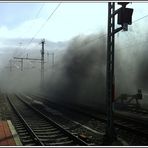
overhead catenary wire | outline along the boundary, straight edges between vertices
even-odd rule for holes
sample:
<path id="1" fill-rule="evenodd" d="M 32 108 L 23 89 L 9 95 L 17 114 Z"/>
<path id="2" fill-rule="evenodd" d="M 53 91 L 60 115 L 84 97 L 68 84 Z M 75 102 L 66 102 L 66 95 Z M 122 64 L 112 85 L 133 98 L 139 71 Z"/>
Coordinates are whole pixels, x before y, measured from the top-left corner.
<path id="1" fill-rule="evenodd" d="M 27 45 L 25 49 L 26 51 L 27 49 L 31 43 L 35 38 L 37 35 L 42 29 L 46 24 L 55 12 L 60 6 L 62 2 L 60 2 L 55 8 L 46 20 L 42 25 L 38 31 L 36 32 Z M 105 33 L 105 34 L 98 37 L 89 41 L 84 45 L 79 48 L 83 48 L 88 45 L 94 42 L 95 41 L 96 41 L 107 36 L 107 33 Z M 133 21 L 133 24 L 147 17 L 148 17 L 148 15 L 146 15 Z M 58 52 L 60 52 L 59 50 Z"/>
<path id="2" fill-rule="evenodd" d="M 83 48 L 88 45 L 95 41 L 96 41 L 103 38 L 107 36 L 107 33 L 105 33 L 105 34 L 100 36 L 96 38 L 91 40 L 84 45 L 79 48 Z M 147 17 L 148 17 L 148 15 L 146 15 L 133 21 L 133 24 Z"/>
<path id="3" fill-rule="evenodd" d="M 36 14 L 33 18 L 34 19 L 35 19 L 39 16 L 41 12 L 44 7 L 45 4 L 43 3 L 39 9 Z M 30 30 L 30 27 L 31 29 L 34 24 L 32 24 L 28 27 L 27 28 L 27 29 L 24 30 L 22 34 L 24 35 L 27 31 L 28 33 L 28 28 Z M 19 56 L 23 53 L 19 53 L 18 56 Z M 21 43 L 22 45 L 22 41 L 20 41 Z M 20 38 L 19 36 L 18 38 Z"/>
<path id="4" fill-rule="evenodd" d="M 36 19 L 40 14 L 41 12 L 44 7 L 45 3 L 43 3 L 37 13 L 35 17 Z"/>
<path id="5" fill-rule="evenodd" d="M 42 4 L 41 6 L 34 17 L 31 19 L 37 19 L 37 18 L 40 14 L 42 10 L 43 9 L 45 4 Z M 27 28 L 31 29 L 34 24 L 32 23 L 29 27 L 26 28 L 29 29 Z M 27 31 L 25 29 L 23 34 Z"/>
<path id="6" fill-rule="evenodd" d="M 28 43 L 26 47 L 23 49 L 27 50 L 27 49 L 32 42 L 38 34 L 39 32 L 40 34 L 40 31 L 44 28 L 47 23 L 55 13 L 62 3 L 62 0 L 54 9 L 51 14 L 50 14 L 46 20 L 41 26 L 39 29 L 34 35 Z"/>
<path id="7" fill-rule="evenodd" d="M 40 28 L 34 35 L 31 39 L 26 48 L 25 49 L 29 48 L 28 47 L 35 38 L 37 35 L 42 29 L 50 19 L 56 11 L 60 6 L 62 2 L 61 3 L 60 2 L 48 17 L 45 22 L 44 22 Z M 102 35 L 94 39 L 88 41 L 85 45 L 83 44 L 84 45 L 77 48 L 84 48 L 84 47 L 89 45 L 90 44 L 95 43 L 93 42 L 103 38 L 107 36 L 106 32 L 105 34 Z M 144 16 L 139 18 L 133 21 L 133 24 L 138 22 L 142 20 L 142 19 L 146 19 L 144 18 L 148 17 L 148 15 L 146 15 Z M 43 6 L 42 6 L 39 11 L 39 14 L 41 10 Z M 56 51 L 59 52 L 64 52 L 62 51 Z M 38 15 L 37 13 L 36 17 Z"/>
<path id="8" fill-rule="evenodd" d="M 132 22 L 135 23 L 136 23 L 136 22 L 141 20 L 147 17 L 148 17 L 148 15 L 146 15 Z"/>
<path id="9" fill-rule="evenodd" d="M 107 33 L 106 33 L 102 35 L 101 35 L 98 37 L 94 39 L 90 40 L 82 46 L 78 47 L 77 48 L 77 49 L 81 49 L 95 42 L 96 41 L 97 41 L 107 36 Z M 148 15 L 146 15 L 133 21 L 133 24 L 147 17 L 148 17 Z M 65 50 L 56 51 L 59 53 L 59 52 L 63 52 L 64 54 Z"/>
<path id="10" fill-rule="evenodd" d="M 85 47 L 93 43 L 98 40 L 103 38 L 107 36 L 107 34 L 103 34 L 105 35 L 102 35 L 94 39 L 90 40 L 88 41 L 90 42 L 88 42 L 84 45 L 77 48 L 78 49 L 84 48 Z M 133 21 L 133 24 L 147 17 L 148 17 L 148 15 L 146 15 Z M 59 52 L 57 53 L 61 52 L 65 53 L 65 50 L 56 51 Z M 137 44 L 146 42 L 148 41 L 143 41 L 141 42 L 137 42 Z M 131 45 L 130 47 L 135 45 L 135 43 Z M 58 63 L 56 64 L 54 65 L 56 65 L 60 64 Z M 126 48 L 129 47 L 129 46 L 126 46 Z M 60 55 L 61 55 L 61 54 L 60 53 Z"/>

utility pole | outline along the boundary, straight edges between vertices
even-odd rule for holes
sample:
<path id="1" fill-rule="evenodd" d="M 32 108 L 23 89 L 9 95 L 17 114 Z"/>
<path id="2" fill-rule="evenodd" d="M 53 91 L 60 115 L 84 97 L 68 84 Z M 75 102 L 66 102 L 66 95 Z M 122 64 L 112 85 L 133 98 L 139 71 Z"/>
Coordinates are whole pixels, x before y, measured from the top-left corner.
<path id="1" fill-rule="evenodd" d="M 54 52 L 52 53 L 47 52 L 48 62 L 49 64 L 49 55 L 53 56 L 52 57 L 52 65 L 51 63 L 52 67 L 52 73 L 54 70 Z"/>
<path id="2" fill-rule="evenodd" d="M 21 58 L 21 71 L 23 71 L 23 58 Z"/>
<path id="3" fill-rule="evenodd" d="M 18 57 L 14 57 L 14 59 L 18 59 L 22 60 L 18 62 L 21 62 L 21 71 L 23 71 L 23 60 L 30 60 L 34 61 L 37 60 L 41 61 L 41 87 L 45 86 L 44 85 L 44 62 L 45 64 L 44 59 L 44 47 L 45 41 L 44 38 L 41 42 L 42 46 L 41 55 L 41 59 L 32 58 L 28 58 L 28 53 L 26 57 L 27 58 Z"/>
<path id="4" fill-rule="evenodd" d="M 107 80 L 106 84 L 107 90 L 106 89 L 107 112 L 107 126 L 106 133 L 107 139 L 109 143 L 115 140 L 116 137 L 114 128 L 113 123 L 113 114 L 112 101 L 113 85 L 114 69 L 114 34 L 112 33 L 114 30 L 115 25 L 114 20 L 115 19 L 113 15 L 112 17 L 112 13 L 114 13 L 115 9 L 115 3 L 113 2 L 109 2 L 108 5 L 108 28 L 107 45 L 107 76 Z"/>
<path id="5" fill-rule="evenodd" d="M 16 59 L 20 59 L 20 61 L 19 61 L 21 64 L 21 71 L 23 71 L 23 62 L 24 58 L 16 57 L 13 58 Z"/>
<path id="6" fill-rule="evenodd" d="M 47 52 L 47 62 L 49 65 L 49 52 Z M 50 69 L 50 64 L 49 67 Z"/>
<path id="7" fill-rule="evenodd" d="M 44 87 L 44 50 L 45 40 L 44 38 L 41 42 L 42 46 L 41 55 L 41 87 Z"/>
<path id="8" fill-rule="evenodd" d="M 12 70 L 15 66 L 14 67 L 14 62 L 11 58 L 9 61 L 10 66 L 7 67 L 7 66 L 4 68 L 9 68 L 10 72 L 12 72 Z"/>
<path id="9" fill-rule="evenodd" d="M 107 122 L 106 133 L 105 137 L 107 141 L 106 142 L 110 144 L 111 143 L 117 139 L 113 122 L 113 105 L 115 97 L 115 84 L 114 65 L 114 50 L 115 40 L 114 35 L 118 32 L 122 30 L 127 31 L 127 27 L 131 24 L 131 18 L 133 10 L 134 9 L 126 8 L 125 9 L 126 5 L 130 2 L 125 2 L 117 3 L 123 6 L 117 10 L 115 10 L 115 2 L 108 2 L 108 24 L 107 47 L 107 57 L 106 76 L 106 96 L 107 114 Z M 118 14 L 118 24 L 119 24 L 122 26 L 116 29 L 115 28 L 115 15 Z"/>

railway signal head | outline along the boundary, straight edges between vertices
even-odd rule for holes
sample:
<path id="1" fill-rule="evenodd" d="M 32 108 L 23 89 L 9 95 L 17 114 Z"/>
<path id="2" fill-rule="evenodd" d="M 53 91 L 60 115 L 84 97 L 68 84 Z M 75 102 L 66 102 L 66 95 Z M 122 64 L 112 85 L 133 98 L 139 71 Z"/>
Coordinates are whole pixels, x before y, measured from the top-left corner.
<path id="1" fill-rule="evenodd" d="M 132 19 L 133 9 L 129 8 L 125 8 L 121 7 L 118 14 L 118 24 L 123 25 L 124 23 L 128 23 L 126 24 L 130 25 L 132 24 Z"/>
<path id="2" fill-rule="evenodd" d="M 126 5 L 130 2 L 125 2 L 123 3 L 121 2 L 117 3 L 123 6 L 120 8 L 119 7 L 118 14 L 118 19 L 117 23 L 120 25 L 122 25 L 124 31 L 127 31 L 128 29 L 128 25 L 131 25 L 132 23 L 132 19 L 133 9 L 131 8 L 126 8 Z"/>

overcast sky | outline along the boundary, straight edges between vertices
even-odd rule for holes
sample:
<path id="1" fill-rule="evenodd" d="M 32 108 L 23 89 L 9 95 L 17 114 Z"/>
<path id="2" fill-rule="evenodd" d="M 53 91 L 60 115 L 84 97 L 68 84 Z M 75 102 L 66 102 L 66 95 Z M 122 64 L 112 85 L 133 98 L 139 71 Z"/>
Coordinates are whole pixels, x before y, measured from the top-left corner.
<path id="1" fill-rule="evenodd" d="M 36 37 L 37 38 L 43 38 L 41 37 L 47 38 L 52 41 L 61 41 L 68 40 L 76 35 L 83 34 L 88 34 L 93 32 L 97 32 L 99 29 L 103 29 L 105 24 L 106 16 L 105 11 L 107 7 L 107 4 L 101 3 L 62 3 L 60 6 L 51 18 L 46 24 Z M 0 37 L 6 37 L 14 38 L 18 37 L 27 38 L 33 37 L 35 34 L 46 21 L 49 16 L 59 3 L 1 3 L 0 6 L 0 23 Z"/>
<path id="2" fill-rule="evenodd" d="M 78 35 L 84 34 L 85 35 L 102 32 L 106 32 L 107 22 L 107 12 L 108 4 L 104 2 L 88 2 L 83 3 L 73 2 L 62 2 L 61 4 L 49 20 L 47 22 L 47 18 L 51 15 L 54 10 L 59 4 L 59 2 L 45 3 L 39 2 L 41 3 L 21 3 L 0 3 L 0 40 L 1 38 L 0 46 L 0 50 L 7 46 L 11 47 L 20 46 L 20 42 L 22 42 L 22 39 L 30 39 L 35 36 L 35 39 L 40 39 L 44 38 L 47 40 L 56 42 L 69 40 L 74 37 Z M 133 3 L 128 5 L 128 7 L 134 8 L 133 21 L 138 19 L 148 14 L 148 3 Z M 144 30 L 144 26 L 147 28 L 147 23 L 148 17 L 145 18 L 137 22 L 138 28 L 142 28 L 139 30 Z M 136 27 L 133 27 L 135 25 L 131 25 L 132 31 L 136 31 Z M 27 42 L 23 42 L 21 47 L 26 47 Z M 1 55 L 4 51 L 0 51 Z M 116 3 L 116 10 L 118 6 L 119 7 Z M 8 40 L 10 42 L 5 42 Z M 41 26 L 43 26 L 42 28 L 41 30 Z"/>
<path id="3" fill-rule="evenodd" d="M 37 35 L 36 38 L 46 38 L 52 41 L 63 41 L 68 40 L 73 37 L 80 34 L 87 34 L 96 33 L 102 30 L 106 31 L 107 19 L 107 3 L 67 3 L 63 2 L 56 11 L 46 24 Z M 59 3 L 0 3 L 0 38 L 32 38 L 40 28 L 46 21 L 49 16 Z M 134 8 L 133 21 L 143 16 L 148 14 L 148 10 L 147 7 L 148 3 L 133 3 L 128 5 L 128 7 Z"/>

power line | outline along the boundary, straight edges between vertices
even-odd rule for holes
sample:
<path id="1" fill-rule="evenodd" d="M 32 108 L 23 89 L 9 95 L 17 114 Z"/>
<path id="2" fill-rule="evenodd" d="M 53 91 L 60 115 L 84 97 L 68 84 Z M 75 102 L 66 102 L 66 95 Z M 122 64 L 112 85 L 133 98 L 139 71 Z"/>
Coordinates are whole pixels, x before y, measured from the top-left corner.
<path id="1" fill-rule="evenodd" d="M 86 43 L 85 45 L 80 47 L 80 50 L 83 46 L 84 47 L 93 42 L 107 36 L 107 34 L 103 34 L 105 35 L 102 35 L 95 39 L 91 40 L 88 42 L 87 41 L 87 45 Z M 146 15 L 138 19 L 133 21 L 133 24 L 147 17 L 148 17 L 148 15 Z"/>
<path id="2" fill-rule="evenodd" d="M 45 4 L 42 4 L 38 11 L 37 12 L 34 18 L 32 19 L 36 19 L 40 14 Z M 30 27 L 31 29 L 34 24 L 33 23 L 28 27 L 27 27 L 26 31 L 25 30 L 24 32 L 23 35 L 24 33 L 27 32 L 28 28 L 30 30 Z M 19 55 L 20 56 L 22 53 L 19 54 Z"/>
<path id="3" fill-rule="evenodd" d="M 60 6 L 62 2 L 60 2 L 55 8 L 46 20 L 39 29 L 34 35 L 29 42 L 25 48 L 25 50 L 28 48 L 31 43 L 35 38 L 39 32 L 43 29 L 47 22 L 49 21 L 56 11 Z"/>
<path id="4" fill-rule="evenodd" d="M 134 23 L 143 19 L 147 17 L 148 17 L 148 15 L 146 15 L 132 22 Z"/>
<path id="5" fill-rule="evenodd" d="M 49 16 L 45 22 L 44 22 L 40 28 L 32 38 L 25 49 L 27 49 L 27 48 L 34 39 L 36 36 L 46 24 L 55 12 L 60 6 L 62 2 L 60 2 Z M 91 40 L 84 45 L 80 47 L 80 49 L 83 48 L 88 45 L 94 42 L 95 41 L 96 41 L 102 38 L 107 36 L 106 32 L 105 34 L 100 36 L 97 38 Z M 146 15 L 138 19 L 133 21 L 133 24 L 147 17 L 148 17 L 148 15 Z M 59 50 L 58 52 L 60 52 Z"/>
<path id="6" fill-rule="evenodd" d="M 39 10 L 35 17 L 36 18 L 39 16 L 45 4 L 42 4 L 42 5 Z"/>
<path id="7" fill-rule="evenodd" d="M 88 41 L 85 45 L 78 47 L 78 49 L 84 48 L 84 47 L 89 45 L 90 44 L 91 44 L 96 41 L 102 38 L 107 36 L 107 34 L 104 34 L 94 39 L 90 40 L 89 39 L 89 43 Z M 141 20 L 141 19 L 145 19 L 143 18 L 148 17 L 148 15 L 146 15 L 142 17 L 134 21 L 133 20 L 133 24 Z M 60 52 L 65 52 L 65 50 L 56 51 L 59 53 Z"/>

